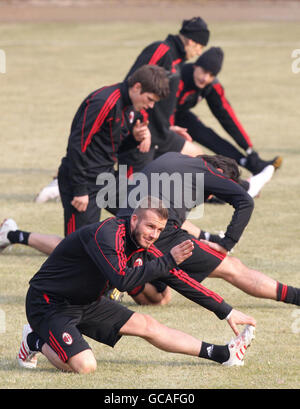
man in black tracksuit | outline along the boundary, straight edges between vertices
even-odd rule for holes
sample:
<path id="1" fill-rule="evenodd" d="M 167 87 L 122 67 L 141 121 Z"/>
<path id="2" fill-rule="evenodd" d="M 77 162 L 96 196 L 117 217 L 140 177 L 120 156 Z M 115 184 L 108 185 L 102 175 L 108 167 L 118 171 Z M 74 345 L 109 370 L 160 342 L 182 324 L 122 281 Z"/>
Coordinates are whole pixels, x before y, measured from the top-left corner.
<path id="1" fill-rule="evenodd" d="M 97 186 L 97 176 L 104 172 L 113 173 L 119 147 L 123 139 L 128 136 L 130 125 L 134 143 L 136 147 L 143 139 L 148 130 L 146 125 L 142 125 L 138 115 L 138 111 L 151 107 L 161 98 L 165 98 L 169 91 L 169 82 L 164 70 L 159 67 L 143 66 L 124 82 L 98 89 L 89 95 L 81 104 L 73 120 L 69 137 L 66 156 L 62 160 L 58 175 L 59 189 L 64 209 L 65 235 L 69 234 L 78 228 L 87 224 L 99 221 L 100 217 L 100 208 L 96 202 L 96 195 L 101 186 Z M 125 119 L 126 112 L 130 116 L 130 120 Z"/>
<path id="2" fill-rule="evenodd" d="M 169 219 L 164 230 L 156 244 L 157 250 L 152 252 L 153 256 L 159 256 L 165 252 L 169 252 L 172 247 L 188 239 L 193 241 L 194 245 L 193 255 L 178 266 L 184 276 L 186 274 L 199 283 L 207 277 L 216 277 L 221 278 L 249 294 L 256 297 L 270 299 L 300 306 L 300 289 L 278 282 L 258 271 L 249 268 L 236 258 L 226 254 L 239 240 L 250 218 L 253 208 L 253 200 L 250 196 L 239 184 L 233 181 L 238 179 L 239 172 L 236 162 L 229 158 L 220 157 L 215 155 L 195 158 L 173 152 L 163 155 L 149 164 L 139 176 L 144 175 L 143 183 L 146 187 L 144 191 L 134 184 L 134 179 L 130 181 L 130 185 L 128 189 L 128 203 L 120 203 L 118 217 L 129 218 L 136 205 L 135 198 L 139 201 L 142 196 L 148 194 L 149 190 L 153 196 L 166 200 L 169 211 Z M 228 203 L 234 207 L 234 213 L 223 238 L 204 232 L 198 227 L 186 220 L 188 210 L 197 203 L 203 203 L 207 195 L 212 194 Z M 25 232 L 20 230 L 6 232 L 5 246 L 16 243 L 28 245 L 50 255 L 60 242 L 62 238 L 51 235 Z M 146 299 L 141 299 L 148 287 L 155 292 L 154 296 L 148 303 L 161 304 L 168 302 L 168 293 L 164 294 L 166 287 L 161 281 L 153 286 L 145 284 L 145 290 L 141 284 L 129 292 L 138 303 L 147 303 Z M 179 180 L 174 178 L 176 184 L 164 190 L 156 177 L 163 174 L 170 176 L 179 175 Z M 203 180 L 199 182 L 204 194 L 198 196 L 198 202 L 191 200 L 199 190 L 197 175 L 203 174 Z M 187 201 L 180 200 L 187 194 Z M 188 188 L 180 194 L 184 185 Z M 153 174 L 153 183 L 150 181 Z M 193 176 L 185 179 L 185 176 Z M 182 185 L 182 180 L 186 182 Z"/>
<path id="3" fill-rule="evenodd" d="M 178 35 L 168 35 L 164 41 L 157 41 L 152 43 L 142 51 L 129 71 L 126 78 L 142 65 L 147 64 L 154 64 L 162 67 L 168 72 L 170 81 L 170 92 L 169 97 L 158 103 L 153 109 L 142 112 L 144 113 L 145 121 L 149 121 L 149 128 L 151 133 L 152 141 L 150 152 L 142 153 L 135 148 L 131 149 L 128 153 L 126 143 L 121 146 L 119 158 L 119 163 L 130 166 L 129 172 L 136 172 L 142 170 L 144 166 L 156 157 L 168 151 L 176 151 L 180 152 L 185 149 L 184 153 L 191 154 L 196 148 L 194 145 L 187 141 L 180 135 L 170 129 L 171 124 L 170 120 L 176 106 L 176 101 L 180 76 L 180 71 L 182 66 L 185 61 L 201 54 L 203 48 L 208 43 L 209 37 L 209 31 L 206 24 L 202 18 L 198 17 L 188 20 L 184 20 L 180 31 Z M 126 153 L 122 152 L 125 147 Z M 198 153 L 202 153 L 199 149 Z"/>
<path id="4" fill-rule="evenodd" d="M 209 196 L 213 195 L 234 207 L 234 213 L 223 238 L 216 236 L 209 236 L 199 231 L 199 237 L 192 239 L 195 245 L 192 256 L 180 265 L 181 269 L 200 282 L 210 274 L 224 259 L 226 255 L 220 252 L 213 251 L 207 244 L 202 243 L 199 239 L 205 239 L 214 240 L 227 251 L 231 250 L 239 240 L 250 219 L 254 206 L 254 201 L 240 185 L 236 183 L 239 173 L 236 164 L 234 170 L 236 174 L 228 176 L 200 157 L 193 158 L 176 152 L 170 152 L 161 156 L 146 166 L 142 172 L 148 181 L 148 194 L 157 195 L 169 210 L 169 216 L 167 224 L 156 243 L 156 247 L 163 253 L 170 250 L 174 244 L 182 241 L 184 237 L 192 237 L 184 229 L 190 229 L 186 221 L 192 208 L 201 205 Z M 118 217 L 130 217 L 134 208 L 138 205 L 139 195 L 133 195 L 135 187 L 132 181 L 133 185 L 129 188 L 127 200 L 118 211 Z M 160 174 L 167 184 L 170 179 L 170 189 L 158 181 Z M 128 203 L 134 197 L 138 198 L 136 202 Z M 203 180 L 197 179 L 198 175 L 203 175 Z M 208 157 L 211 161 L 214 157 Z M 236 181 L 231 180 L 233 176 Z"/>
<path id="5" fill-rule="evenodd" d="M 254 297 L 266 298 L 300 306 L 300 289 L 278 282 L 258 271 L 248 268 L 238 259 L 227 254 L 239 240 L 250 218 L 253 208 L 253 199 L 239 184 L 234 182 L 238 178 L 239 172 L 236 162 L 229 158 L 214 155 L 195 158 L 170 151 L 149 164 L 139 176 L 146 188 L 140 190 L 139 186 L 134 186 L 135 180 L 131 179 L 128 191 L 128 203 L 120 203 L 119 218 L 129 218 L 137 204 L 134 200 L 147 195 L 150 189 L 151 195 L 166 200 L 169 211 L 169 219 L 164 230 L 156 244 L 157 250 L 153 252 L 153 256 L 159 256 L 168 251 L 174 246 L 188 239 L 193 241 L 194 247 L 192 256 L 179 265 L 181 272 L 199 283 L 207 277 L 216 277 L 221 278 Z M 187 211 L 197 203 L 203 203 L 207 195 L 213 194 L 234 207 L 234 213 L 223 238 L 204 232 L 187 219 Z M 5 246 L 16 243 L 28 245 L 49 255 L 61 241 L 60 237 L 49 235 L 22 231 L 18 230 L 5 232 Z M 154 286 L 146 282 L 145 289 L 141 284 L 129 292 L 138 303 L 162 304 L 168 302 L 168 294 L 164 294 L 166 287 L 161 281 Z M 161 174 L 172 175 L 179 174 L 179 181 L 175 178 L 175 185 L 162 189 L 157 178 Z M 203 188 L 203 196 L 199 195 L 198 201 L 191 200 L 199 190 L 197 175 L 202 175 L 204 179 L 200 181 L 200 192 Z M 149 299 L 142 299 L 143 295 L 148 295 L 146 286 L 150 288 L 150 292 L 154 292 L 154 296 Z M 187 200 L 176 201 L 183 198 L 187 193 Z M 186 186 L 181 195 L 182 186 Z M 153 183 L 151 178 L 154 174 Z M 188 177 L 185 181 L 185 176 L 192 176 Z"/>
<path id="6" fill-rule="evenodd" d="M 258 271 L 248 268 L 238 259 L 227 255 L 227 251 L 231 250 L 239 240 L 250 219 L 253 208 L 253 200 L 247 192 L 233 180 L 238 180 L 239 172 L 236 162 L 230 159 L 214 155 L 195 158 L 173 152 L 161 156 L 149 164 L 139 176 L 144 176 L 142 185 L 147 188 L 139 190 L 141 186 L 135 186 L 133 178 L 128 189 L 128 203 L 120 203 L 118 217 L 123 219 L 130 218 L 137 204 L 134 200 L 149 194 L 165 201 L 169 211 L 168 221 L 155 245 L 156 249 L 152 248 L 147 251 L 155 257 L 159 257 L 163 254 L 169 252 L 174 246 L 191 239 L 194 244 L 193 254 L 178 266 L 176 270 L 180 275 L 180 279 L 185 280 L 193 279 L 198 282 L 197 289 L 203 289 L 199 283 L 207 277 L 217 277 L 222 278 L 252 296 L 280 301 L 300 306 L 300 289 L 280 283 Z M 223 238 L 216 235 L 210 235 L 190 223 L 193 228 L 187 224 L 187 213 L 191 207 L 203 202 L 207 196 L 213 194 L 234 207 L 234 213 Z M 52 235 L 44 235 L 17 230 L 7 232 L 7 242 L 25 244 L 50 254 L 61 241 L 61 237 L 53 240 Z M 148 283 L 139 285 L 128 290 L 135 300 L 140 303 L 147 303 L 141 297 L 147 293 L 148 287 L 155 292 L 154 297 L 148 302 L 156 304 L 162 304 L 166 302 L 164 292 L 168 283 L 160 281 L 154 286 Z M 173 176 L 178 174 L 180 178 L 174 178 L 175 184 L 163 189 L 157 177 L 161 175 Z M 21 236 L 26 238 L 26 243 L 17 238 Z M 202 188 L 204 194 L 197 195 Z M 198 179 L 198 175 L 203 175 L 203 179 Z"/>
<path id="7" fill-rule="evenodd" d="M 216 155 L 193 158 L 176 152 L 171 152 L 161 156 L 146 166 L 143 171 L 148 182 L 147 190 L 162 200 L 169 209 L 169 218 L 166 226 L 156 243 L 157 251 L 157 256 L 169 251 L 176 244 L 188 239 L 192 240 L 194 244 L 193 254 L 178 266 L 189 276 L 200 283 L 207 277 L 215 277 L 222 278 L 247 293 L 256 297 L 267 298 L 300 306 L 300 289 L 280 283 L 258 271 L 248 268 L 240 260 L 226 254 L 237 244 L 249 221 L 254 207 L 254 202 L 252 198 L 238 182 L 239 172 L 236 162 L 231 159 Z M 201 204 L 211 194 L 234 207 L 234 213 L 226 229 L 224 237 L 210 234 L 201 230 L 187 220 L 191 207 Z M 168 302 L 169 295 L 166 291 L 166 286 L 159 281 L 152 283 L 155 287 L 147 285 L 138 287 L 130 293 L 137 302 L 143 304 L 163 304 Z M 119 209 L 118 217 L 130 217 L 134 208 L 139 202 L 139 187 L 134 185 L 134 180 L 128 192 L 128 201 Z M 167 175 L 176 182 L 168 188 L 164 184 L 159 182 L 158 175 L 164 175 L 163 179 L 168 181 Z M 197 178 L 198 174 L 203 175 L 203 180 Z M 203 195 L 199 194 L 203 188 Z"/>
<path id="8" fill-rule="evenodd" d="M 216 347 L 220 351 L 216 355 L 208 356 L 205 344 L 179 331 L 170 329 L 158 323 L 150 317 L 131 311 L 124 306 L 102 296 L 108 286 L 112 285 L 123 291 L 128 291 L 156 278 L 160 278 L 187 297 L 211 310 L 221 319 L 228 317 L 228 323 L 238 335 L 236 325 L 241 324 L 255 325 L 255 320 L 233 309 L 217 294 L 207 289 L 178 269 L 176 265 L 191 255 L 193 244 L 188 240 L 173 248 L 169 253 L 159 256 L 151 256 L 158 251 L 153 245 L 167 222 L 168 211 L 160 206 L 136 209 L 130 219 L 111 218 L 104 221 L 86 226 L 74 232 L 61 242 L 31 280 L 26 300 L 26 312 L 31 329 L 24 335 L 18 357 L 21 366 L 33 364 L 33 354 L 39 350 L 59 369 L 84 373 L 95 371 L 96 361 L 82 334 L 113 347 L 122 335 L 134 335 L 142 337 L 159 348 L 172 352 L 194 355 L 214 360 L 221 363 L 234 359 L 228 347 Z"/>
<path id="9" fill-rule="evenodd" d="M 193 139 L 201 145 L 211 150 L 212 152 L 235 159 L 238 164 L 246 168 L 254 175 L 259 173 L 267 166 L 271 164 L 278 168 L 281 163 L 281 158 L 277 157 L 270 161 L 262 160 L 253 149 L 253 144 L 251 139 L 238 119 L 232 107 L 226 98 L 224 89 L 222 85 L 216 77 L 221 70 L 223 61 L 223 52 L 221 48 L 216 47 L 212 47 L 201 55 L 194 64 L 184 64 L 181 71 L 180 91 L 178 95 L 176 110 L 174 120 L 175 124 L 186 129 Z M 224 129 L 234 140 L 239 147 L 243 150 L 243 154 L 235 146 L 221 137 L 212 129 L 206 126 L 191 110 L 203 99 L 205 99 L 211 111 Z"/>

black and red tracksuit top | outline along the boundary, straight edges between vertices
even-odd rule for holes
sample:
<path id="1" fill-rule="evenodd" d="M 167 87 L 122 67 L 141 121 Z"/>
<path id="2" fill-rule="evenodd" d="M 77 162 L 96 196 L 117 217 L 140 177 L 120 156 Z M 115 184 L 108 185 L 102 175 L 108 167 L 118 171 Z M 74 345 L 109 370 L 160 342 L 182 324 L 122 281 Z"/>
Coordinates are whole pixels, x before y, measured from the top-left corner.
<path id="1" fill-rule="evenodd" d="M 124 116 L 130 112 L 134 113 L 129 95 L 127 81 L 117 84 L 101 88 L 91 93 L 81 104 L 73 120 L 69 137 L 66 156 L 62 160 L 62 170 L 68 173 L 71 186 L 74 194 L 79 196 L 87 194 L 91 191 L 96 189 L 96 179 L 99 173 L 112 171 L 117 158 L 117 151 L 122 140 L 127 136 L 129 120 L 125 120 Z"/>
<path id="2" fill-rule="evenodd" d="M 179 36 L 170 34 L 164 41 L 157 41 L 152 43 L 145 48 L 137 58 L 127 75 L 126 78 L 134 72 L 141 66 L 150 64 L 160 66 L 164 68 L 168 72 L 170 81 L 170 93 L 168 97 L 156 103 L 153 109 L 147 110 L 146 115 L 149 119 L 149 127 L 152 137 L 152 144 L 161 144 L 166 137 L 170 137 L 172 133 L 169 129 L 172 116 L 176 106 L 176 99 L 180 78 L 180 73 L 181 67 L 186 58 L 184 46 Z"/>
<path id="3" fill-rule="evenodd" d="M 160 156 L 145 167 L 142 172 L 147 180 L 146 191 L 143 195 L 150 194 L 156 196 L 166 204 L 168 204 L 169 218 L 168 222 L 175 223 L 179 228 L 186 219 L 193 206 L 200 206 L 211 194 L 231 205 L 234 209 L 232 217 L 226 229 L 225 236 L 219 243 L 229 251 L 232 249 L 239 240 L 248 224 L 254 209 L 254 202 L 251 196 L 237 183 L 230 179 L 211 165 L 201 158 L 184 155 L 178 152 L 169 152 Z M 164 175 L 165 181 L 172 180 L 171 176 L 178 176 L 181 183 L 175 183 L 165 184 L 162 182 L 158 183 L 156 178 L 152 175 Z M 118 217 L 128 217 L 132 214 L 134 207 L 124 206 L 118 210 Z M 196 175 L 203 175 L 203 185 L 198 186 L 199 182 Z M 136 186 L 132 182 L 128 190 L 128 197 Z M 197 195 L 198 189 L 203 189 L 203 195 Z M 191 199 L 196 202 L 191 205 L 189 203 Z M 156 245 L 160 249 L 159 238 Z"/>
<path id="4" fill-rule="evenodd" d="M 224 129 L 236 142 L 239 146 L 245 150 L 253 146 L 252 142 L 249 136 L 238 119 L 232 107 L 226 97 L 225 92 L 223 87 L 217 78 L 209 85 L 202 89 L 199 89 L 195 84 L 193 78 L 193 64 L 189 63 L 183 66 L 181 70 L 181 78 L 180 82 L 175 117 L 175 125 L 176 123 L 176 119 L 184 116 L 185 112 L 196 106 L 202 99 L 205 99 L 211 111 Z"/>
<path id="5" fill-rule="evenodd" d="M 86 226 L 69 235 L 59 244 L 30 281 L 30 285 L 37 290 L 47 295 L 47 299 L 54 302 L 67 302 L 74 305 L 85 305 L 95 301 L 110 287 L 115 287 L 122 291 L 131 291 L 141 285 L 159 278 L 186 297 L 212 311 L 221 319 L 225 318 L 232 309 L 219 295 L 207 289 L 202 285 L 177 268 L 177 264 L 170 253 L 163 255 L 153 245 L 146 250 L 138 246 L 130 232 L 130 221 L 113 217 L 103 221 Z"/>

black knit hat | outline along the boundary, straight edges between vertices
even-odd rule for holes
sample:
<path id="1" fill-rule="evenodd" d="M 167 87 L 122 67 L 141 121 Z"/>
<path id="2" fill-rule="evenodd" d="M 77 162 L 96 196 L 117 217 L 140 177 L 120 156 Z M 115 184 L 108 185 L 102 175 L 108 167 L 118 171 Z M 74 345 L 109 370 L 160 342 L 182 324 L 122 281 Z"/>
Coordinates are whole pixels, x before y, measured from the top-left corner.
<path id="1" fill-rule="evenodd" d="M 196 60 L 195 65 L 201 67 L 205 70 L 210 72 L 215 76 L 221 71 L 224 55 L 223 51 L 221 48 L 217 47 L 211 47 L 205 52 Z"/>
<path id="2" fill-rule="evenodd" d="M 206 22 L 200 17 L 195 17 L 191 19 L 183 21 L 180 33 L 181 34 L 186 37 L 192 39 L 192 40 L 205 46 L 207 45 L 209 38 L 209 31 Z"/>

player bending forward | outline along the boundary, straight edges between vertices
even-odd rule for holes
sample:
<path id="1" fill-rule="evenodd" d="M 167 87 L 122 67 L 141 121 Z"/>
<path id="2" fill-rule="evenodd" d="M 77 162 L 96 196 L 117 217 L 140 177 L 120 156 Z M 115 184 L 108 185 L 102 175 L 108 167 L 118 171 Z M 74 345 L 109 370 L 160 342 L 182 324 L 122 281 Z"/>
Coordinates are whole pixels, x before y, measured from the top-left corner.
<path id="1" fill-rule="evenodd" d="M 79 373 L 89 373 L 96 370 L 96 358 L 83 335 L 113 347 L 123 334 L 141 337 L 161 350 L 205 358 L 227 366 L 242 365 L 245 352 L 254 337 L 255 319 L 233 309 L 218 295 L 208 290 L 202 297 L 209 298 L 209 309 L 222 319 L 226 318 L 229 324 L 237 335 L 228 345 L 216 345 L 203 342 L 181 331 L 167 327 L 148 315 L 132 311 L 121 304 L 112 301 L 102 296 L 109 284 L 123 291 L 129 291 L 137 286 L 160 277 L 172 276 L 172 280 L 182 280 L 181 293 L 192 299 L 199 290 L 194 279 L 178 275 L 177 267 L 182 261 L 191 256 L 193 249 L 192 241 L 188 240 L 172 248 L 170 252 L 158 258 L 151 258 L 150 250 L 166 224 L 169 212 L 159 202 L 159 206 L 140 207 L 135 210 L 128 223 L 118 218 L 111 218 L 82 228 L 70 235 L 59 244 L 31 280 L 26 299 L 26 312 L 29 324 L 25 325 L 18 360 L 21 366 L 27 368 L 35 368 L 37 364 L 37 353 L 42 352 L 55 367 L 61 370 Z M 145 262 L 136 266 L 134 262 L 137 257 Z M 246 326 L 240 334 L 236 327 L 241 324 Z"/>

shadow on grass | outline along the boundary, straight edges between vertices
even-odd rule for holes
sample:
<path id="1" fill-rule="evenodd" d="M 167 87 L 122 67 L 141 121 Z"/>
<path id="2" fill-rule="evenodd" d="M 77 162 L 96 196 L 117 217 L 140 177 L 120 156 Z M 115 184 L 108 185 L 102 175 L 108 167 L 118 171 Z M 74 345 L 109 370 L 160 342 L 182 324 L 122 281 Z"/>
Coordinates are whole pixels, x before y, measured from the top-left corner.
<path id="1" fill-rule="evenodd" d="M 39 251 L 28 246 L 21 245 L 15 244 L 8 248 L 2 253 L 1 254 L 1 259 L 7 257 L 15 256 L 20 257 L 29 257 L 30 255 L 30 258 L 34 256 L 35 257 L 48 257 L 47 255 Z"/>
<path id="2" fill-rule="evenodd" d="M 105 366 L 109 366 L 111 371 L 115 365 L 117 370 L 119 365 L 124 365 L 124 368 L 129 367 L 147 367 L 145 368 L 154 367 L 170 367 L 177 368 L 207 366 L 205 367 L 215 366 L 216 363 L 195 358 L 195 362 L 178 361 L 174 362 L 170 361 L 169 362 L 142 360 L 137 360 L 115 359 L 109 360 L 99 358 L 101 359 L 97 359 L 97 363 L 98 371 L 101 367 L 102 372 L 105 368 Z M 59 374 L 63 373 L 57 369 L 50 364 L 47 359 L 43 357 L 43 362 L 41 362 L 39 367 L 39 361 L 36 369 L 31 369 L 31 370 L 20 367 L 17 360 L 17 350 L 16 353 L 16 358 L 0 358 L 0 373 L 2 371 L 15 373 L 15 371 L 20 371 L 20 373 L 29 374 L 48 373 Z M 74 373 L 65 372 L 66 375 L 70 374 L 72 375 Z"/>
<path id="3" fill-rule="evenodd" d="M 119 365 L 147 367 L 151 366 L 160 367 L 180 367 L 178 368 L 189 367 L 208 366 L 214 366 L 217 364 L 211 361 L 207 361 L 196 357 L 194 362 L 180 361 L 164 361 L 158 360 L 160 361 L 150 360 L 138 360 L 114 359 L 110 360 L 104 359 L 97 359 L 97 365 L 108 365 L 110 366 L 115 365 Z"/>
<path id="4" fill-rule="evenodd" d="M 265 310 L 274 311 L 278 309 L 281 309 L 294 308 L 298 307 L 294 305 L 289 305 L 285 304 L 282 302 L 273 301 L 273 304 L 272 300 L 265 300 L 271 302 L 272 304 L 268 303 L 264 304 L 262 300 L 256 299 L 258 300 L 257 302 L 240 304 L 235 304 L 234 308 L 242 311 L 245 309 L 261 310 Z"/>
<path id="5" fill-rule="evenodd" d="M 25 375 L 28 374 L 36 374 L 37 372 L 58 373 L 62 373 L 53 366 L 51 366 L 50 362 L 43 362 L 41 366 L 37 366 L 37 368 L 35 369 L 28 369 L 20 367 L 20 366 L 17 360 L 17 350 L 16 352 L 16 357 L 12 359 L 11 357 L 10 359 L 4 358 L 0 358 L 0 368 L 1 368 L 0 372 L 5 371 L 6 373 L 11 372 L 15 373 L 15 371 L 19 371 L 21 373 Z"/>

